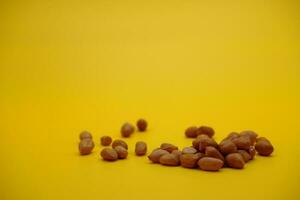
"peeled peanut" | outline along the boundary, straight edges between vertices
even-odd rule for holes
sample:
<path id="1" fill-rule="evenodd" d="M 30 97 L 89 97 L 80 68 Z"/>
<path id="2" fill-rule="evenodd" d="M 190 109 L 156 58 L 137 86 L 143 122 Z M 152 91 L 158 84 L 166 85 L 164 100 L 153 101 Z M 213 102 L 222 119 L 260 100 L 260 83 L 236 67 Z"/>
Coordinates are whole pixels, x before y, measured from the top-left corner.
<path id="1" fill-rule="evenodd" d="M 178 166 L 180 164 L 180 160 L 178 159 L 177 155 L 169 153 L 167 154 L 165 154 L 160 157 L 159 161 L 162 165 L 171 166 Z"/>
<path id="2" fill-rule="evenodd" d="M 245 163 L 243 158 L 241 154 L 239 153 L 230 153 L 232 154 L 228 154 L 225 159 L 228 166 L 232 168 L 240 169 L 244 168 Z"/>
<path id="3" fill-rule="evenodd" d="M 111 148 L 104 148 L 101 152 L 100 154 L 104 160 L 109 161 L 114 161 L 118 159 L 118 155 L 116 150 Z"/>
<path id="4" fill-rule="evenodd" d="M 243 150 L 238 150 L 238 154 L 239 152 L 242 156 L 246 164 L 249 160 L 251 160 L 251 156 L 250 155 L 247 151 Z"/>
<path id="5" fill-rule="evenodd" d="M 221 160 L 224 161 L 224 157 L 223 156 L 215 147 L 211 146 L 207 146 L 205 150 L 205 155 L 208 157 L 213 157 Z"/>
<path id="6" fill-rule="evenodd" d="M 116 146 L 114 149 L 117 153 L 119 159 L 124 159 L 128 156 L 128 152 L 127 149 L 126 149 L 122 146 Z"/>
<path id="7" fill-rule="evenodd" d="M 136 143 L 135 147 L 135 151 L 136 155 L 141 156 L 146 154 L 147 150 L 147 144 L 144 142 L 140 141 Z"/>
<path id="8" fill-rule="evenodd" d="M 79 151 L 81 155 L 87 155 L 91 153 L 94 147 L 94 143 L 92 139 L 82 139 L 79 144 L 78 149 L 79 147 Z"/>
<path id="9" fill-rule="evenodd" d="M 172 153 L 173 150 L 178 150 L 178 147 L 172 144 L 166 143 L 162 143 L 160 147 L 160 148 L 169 152 L 170 153 Z"/>
<path id="10" fill-rule="evenodd" d="M 186 147 L 182 149 L 182 154 L 193 154 L 197 153 L 197 149 L 196 149 L 193 147 Z"/>
<path id="11" fill-rule="evenodd" d="M 201 155 L 197 154 L 182 154 L 180 157 L 180 162 L 182 167 L 189 168 L 195 168 L 197 165 L 198 160 L 201 158 Z"/>
<path id="12" fill-rule="evenodd" d="M 207 171 L 217 171 L 223 167 L 224 163 L 222 160 L 216 158 L 208 157 L 204 157 L 202 158 L 198 161 L 198 165 L 200 169 Z"/>
<path id="13" fill-rule="evenodd" d="M 251 141 L 249 137 L 247 136 L 240 136 L 240 137 L 232 139 L 232 142 L 236 145 L 238 149 L 246 150 L 250 150 L 249 149 L 251 145 Z"/>
<path id="14" fill-rule="evenodd" d="M 222 141 L 219 145 L 219 148 L 220 152 L 224 155 L 237 152 L 237 148 L 235 144 L 230 140 L 226 140 Z"/>
<path id="15" fill-rule="evenodd" d="M 213 128 L 206 126 L 200 126 L 198 129 L 198 135 L 204 134 L 205 135 L 209 136 L 210 138 L 213 137 L 213 136 L 215 132 Z"/>
<path id="16" fill-rule="evenodd" d="M 190 126 L 192 127 L 188 127 L 185 131 L 185 133 L 186 137 L 191 138 L 196 138 L 198 135 L 198 127 L 194 126 Z"/>
<path id="17" fill-rule="evenodd" d="M 169 152 L 165 150 L 161 149 L 156 149 L 154 150 L 153 150 L 151 154 L 148 156 L 149 160 L 150 160 L 154 163 L 159 163 L 159 160 L 161 156 L 165 154 L 169 154 Z"/>
<path id="18" fill-rule="evenodd" d="M 274 149 L 271 143 L 270 142 L 270 141 L 262 139 L 261 139 L 255 144 L 255 148 L 258 153 L 263 156 L 267 156 L 271 155 Z"/>
<path id="19" fill-rule="evenodd" d="M 128 146 L 126 142 L 122 140 L 114 140 L 112 144 L 112 148 L 115 148 L 117 146 L 122 146 L 126 149 L 128 149 Z"/>

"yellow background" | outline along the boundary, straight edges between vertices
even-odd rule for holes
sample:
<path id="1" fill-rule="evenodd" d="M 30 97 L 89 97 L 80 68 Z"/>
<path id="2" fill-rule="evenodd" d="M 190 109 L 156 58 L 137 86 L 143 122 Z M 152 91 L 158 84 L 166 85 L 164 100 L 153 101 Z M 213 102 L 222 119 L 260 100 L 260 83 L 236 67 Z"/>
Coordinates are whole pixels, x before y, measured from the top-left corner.
<path id="1" fill-rule="evenodd" d="M 25 199 L 179 199 L 279 199 L 300 199 L 299 101 L 300 71 L 299 43 L 300 4 L 296 1 L 265 1 L 261 0 L 229 1 L 214 0 L 210 1 L 108 1 L 76 1 L 18 1 L 0 0 L 0 149 L 0 200 Z M 183 132 L 188 125 L 203 125 L 214 126 L 218 141 L 231 131 L 251 129 L 270 139 L 276 148 L 271 158 L 258 157 L 243 170 L 223 169 L 217 174 L 177 167 L 173 168 L 150 164 L 147 158 L 134 156 L 134 145 L 137 140 L 147 141 L 150 151 L 164 141 L 176 144 L 181 148 L 191 144 L 191 140 L 184 137 Z M 119 127 L 126 121 L 134 123 L 141 116 L 150 122 L 149 132 L 137 133 L 125 141 L 129 144 L 129 159 L 110 163 L 102 161 L 99 155 L 100 150 L 99 139 L 101 135 L 110 135 L 114 138 L 120 138 Z M 92 132 L 97 146 L 90 156 L 78 156 L 78 133 L 85 129 Z"/>

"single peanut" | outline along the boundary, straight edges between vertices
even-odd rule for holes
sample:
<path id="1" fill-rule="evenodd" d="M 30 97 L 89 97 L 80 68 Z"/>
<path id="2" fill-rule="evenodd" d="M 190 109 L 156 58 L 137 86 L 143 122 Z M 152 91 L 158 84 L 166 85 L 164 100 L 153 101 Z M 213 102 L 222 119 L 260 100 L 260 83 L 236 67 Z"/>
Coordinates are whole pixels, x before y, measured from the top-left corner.
<path id="1" fill-rule="evenodd" d="M 198 127 L 194 126 L 190 126 L 192 127 L 188 127 L 185 131 L 185 133 L 186 137 L 191 138 L 196 138 L 198 135 Z"/>
<path id="2" fill-rule="evenodd" d="M 250 150 L 249 149 L 251 145 L 251 141 L 249 137 L 247 136 L 240 136 L 240 137 L 232 139 L 232 142 L 236 145 L 238 149 L 246 150 Z"/>
<path id="3" fill-rule="evenodd" d="M 92 139 L 88 139 L 84 138 L 86 139 L 82 139 L 79 144 L 78 149 L 79 147 L 79 151 L 81 155 L 87 155 L 91 153 L 94 147 L 94 143 Z"/>
<path id="4" fill-rule="evenodd" d="M 135 147 L 135 151 L 136 155 L 141 156 L 146 154 L 147 150 L 147 144 L 144 142 L 140 141 L 136 143 Z"/>
<path id="5" fill-rule="evenodd" d="M 182 154 L 193 154 L 197 153 L 197 149 L 196 149 L 193 147 L 186 147 L 182 149 Z"/>
<path id="6" fill-rule="evenodd" d="M 162 165 L 171 166 L 178 166 L 180 164 L 180 160 L 178 158 L 175 154 L 167 153 L 169 154 L 165 154 L 160 157 L 159 161 Z"/>
<path id="7" fill-rule="evenodd" d="M 207 146 L 205 150 L 205 155 L 208 157 L 212 157 L 222 160 L 224 163 L 224 159 L 225 160 L 223 156 L 215 147 L 211 146 Z"/>
<path id="8" fill-rule="evenodd" d="M 244 168 L 245 163 L 243 158 L 241 154 L 239 153 L 230 153 L 232 154 L 228 154 L 225 159 L 228 166 L 232 168 L 240 169 Z"/>
<path id="9" fill-rule="evenodd" d="M 90 132 L 86 131 L 82 131 L 79 136 L 80 140 L 87 139 L 92 139 L 92 136 Z"/>
<path id="10" fill-rule="evenodd" d="M 101 145 L 105 146 L 109 146 L 112 142 L 112 138 L 109 136 L 102 136 L 100 139 L 100 141 Z"/>
<path id="11" fill-rule="evenodd" d="M 237 148 L 235 144 L 230 140 L 228 139 L 229 140 L 224 140 L 219 144 L 219 148 L 222 154 L 224 155 L 237 152 Z"/>
<path id="12" fill-rule="evenodd" d="M 198 135 L 204 134 L 210 137 L 210 138 L 213 137 L 213 136 L 215 132 L 213 128 L 206 126 L 200 126 L 198 129 Z"/>
<path id="13" fill-rule="evenodd" d="M 116 146 L 114 149 L 117 153 L 119 159 L 124 159 L 128 156 L 128 152 L 127 149 L 122 146 Z"/>
<path id="14" fill-rule="evenodd" d="M 116 150 L 111 148 L 104 148 L 101 152 L 100 154 L 104 160 L 109 161 L 114 161 L 118 159 L 118 155 Z"/>
<path id="15" fill-rule="evenodd" d="M 274 150 L 273 146 L 269 140 L 265 139 L 261 139 L 255 144 L 255 148 L 258 153 L 263 156 L 267 156 L 271 155 Z"/>
<path id="16" fill-rule="evenodd" d="M 135 130 L 134 126 L 129 123 L 125 123 L 121 128 L 121 135 L 124 137 L 130 137 L 130 136 Z"/>
<path id="17" fill-rule="evenodd" d="M 208 157 L 204 157 L 202 158 L 198 161 L 198 165 L 200 169 L 207 171 L 217 171 L 223 167 L 224 163 L 222 160 L 216 158 Z"/>
<path id="18" fill-rule="evenodd" d="M 248 136 L 251 142 L 251 145 L 254 145 L 256 141 L 256 139 L 258 135 L 258 134 L 253 131 L 248 130 L 240 132 L 240 136 Z"/>
<path id="19" fill-rule="evenodd" d="M 172 153 L 173 150 L 178 150 L 178 147 L 172 144 L 166 143 L 162 143 L 160 147 L 160 148 L 169 152 L 170 153 Z"/>
<path id="20" fill-rule="evenodd" d="M 251 156 L 250 155 L 247 151 L 243 150 L 238 150 L 238 154 L 239 152 L 242 156 L 246 164 L 249 160 L 251 160 Z"/>
<path id="21" fill-rule="evenodd" d="M 161 149 L 154 149 L 150 155 L 148 156 L 149 160 L 150 160 L 154 163 L 159 163 L 159 160 L 161 156 L 165 154 L 169 154 L 169 152 L 165 150 Z"/>
<path id="22" fill-rule="evenodd" d="M 128 146 L 126 142 L 122 140 L 116 139 L 118 140 L 114 140 L 112 144 L 112 148 L 115 148 L 117 146 L 122 146 L 126 149 L 128 149 Z"/>
<path id="23" fill-rule="evenodd" d="M 197 165 L 198 160 L 202 157 L 198 154 L 182 154 L 180 157 L 180 162 L 182 167 L 187 168 L 195 168 Z"/>
<path id="24" fill-rule="evenodd" d="M 137 125 L 139 131 L 141 132 L 146 131 L 148 125 L 147 121 L 143 119 L 140 119 L 138 120 L 136 125 Z"/>

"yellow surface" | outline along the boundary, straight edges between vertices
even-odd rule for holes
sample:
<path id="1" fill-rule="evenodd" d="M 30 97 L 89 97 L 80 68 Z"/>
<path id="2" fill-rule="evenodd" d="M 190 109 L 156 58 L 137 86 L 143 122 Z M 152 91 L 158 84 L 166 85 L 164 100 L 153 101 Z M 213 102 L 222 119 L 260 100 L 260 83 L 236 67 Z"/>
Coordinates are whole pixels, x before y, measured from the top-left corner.
<path id="1" fill-rule="evenodd" d="M 299 187 L 300 183 L 299 112 L 300 93 L 299 4 L 295 1 L 252 1 L 150 1 L 58 1 L 0 1 L 0 151 L 1 155 L 0 174 L 0 200 L 25 199 L 134 199 L 138 200 L 167 199 L 249 199 L 263 200 L 300 199 Z M 173 168 L 150 164 L 146 157 L 136 157 L 133 152 L 134 143 L 139 140 L 147 141 L 150 150 L 165 142 L 177 144 L 181 148 L 191 144 L 191 140 L 184 137 L 183 132 L 186 127 L 192 124 L 213 126 L 217 132 L 216 137 L 218 141 L 229 132 L 251 129 L 270 139 L 276 148 L 271 158 L 258 157 L 243 170 L 222 169 L 220 173 L 211 173 L 177 167 Z M 120 126 L 126 121 L 134 123 L 140 116 L 149 120 L 150 128 L 147 133 L 136 133 L 127 140 L 130 149 L 128 159 L 111 163 L 102 161 L 99 156 L 100 148 L 99 137 L 106 134 L 118 139 Z M 97 145 L 91 155 L 82 157 L 78 155 L 77 145 L 79 132 L 86 129 L 92 132 Z"/>

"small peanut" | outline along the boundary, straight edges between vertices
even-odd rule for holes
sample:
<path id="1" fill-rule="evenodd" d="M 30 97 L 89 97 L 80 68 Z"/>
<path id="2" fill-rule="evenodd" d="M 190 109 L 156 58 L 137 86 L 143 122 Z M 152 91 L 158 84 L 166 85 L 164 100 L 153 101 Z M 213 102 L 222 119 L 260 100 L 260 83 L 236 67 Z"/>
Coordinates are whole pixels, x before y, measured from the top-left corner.
<path id="1" fill-rule="evenodd" d="M 115 140 L 114 140 L 112 144 L 112 148 L 115 148 L 117 146 L 122 146 L 126 149 L 128 149 L 128 146 L 126 142 L 122 140 L 117 140 L 119 139 Z"/>
<path id="2" fill-rule="evenodd" d="M 181 163 L 180 162 L 178 158 L 175 154 L 167 153 L 169 154 L 165 154 L 160 157 L 159 161 L 162 165 L 171 166 L 177 166 Z"/>
<path id="3" fill-rule="evenodd" d="M 101 145 L 105 146 L 109 146 L 112 142 L 112 138 L 109 136 L 102 136 L 100 139 L 100 141 Z"/>
<path id="4" fill-rule="evenodd" d="M 159 160 L 161 156 L 165 154 L 169 154 L 169 152 L 165 150 L 161 149 L 156 149 L 154 150 L 153 150 L 151 154 L 148 156 L 149 160 L 150 160 L 154 163 L 159 163 Z"/>
<path id="5" fill-rule="evenodd" d="M 200 169 L 207 171 L 217 171 L 223 167 L 224 163 L 222 160 L 216 158 L 208 157 L 204 157 L 202 158 L 198 161 L 198 165 Z"/>
<path id="6" fill-rule="evenodd" d="M 116 146 L 114 149 L 117 153 L 119 159 L 124 159 L 128 156 L 128 152 L 127 149 L 126 149 L 122 146 Z"/>
<path id="7" fill-rule="evenodd" d="M 232 154 L 228 154 L 225 159 L 228 166 L 232 168 L 240 169 L 244 168 L 245 163 L 243 158 L 241 154 L 239 153 L 230 153 Z"/>
<path id="8" fill-rule="evenodd" d="M 87 155 L 91 153 L 94 147 L 94 143 L 92 139 L 84 139 L 82 140 L 81 140 L 78 147 L 79 149 L 80 154 L 83 155 Z"/>
<path id="9" fill-rule="evenodd" d="M 118 155 L 116 150 L 111 148 L 104 148 L 101 152 L 100 154 L 104 160 L 109 161 L 114 161 L 118 159 Z"/>
<path id="10" fill-rule="evenodd" d="M 135 146 L 135 151 L 136 155 L 141 156 L 146 154 L 147 150 L 147 144 L 145 142 L 139 141 L 138 141 Z"/>
<path id="11" fill-rule="evenodd" d="M 255 148 L 258 153 L 263 156 L 267 156 L 271 155 L 274 150 L 273 146 L 269 140 L 265 139 L 261 139 L 255 144 Z"/>

